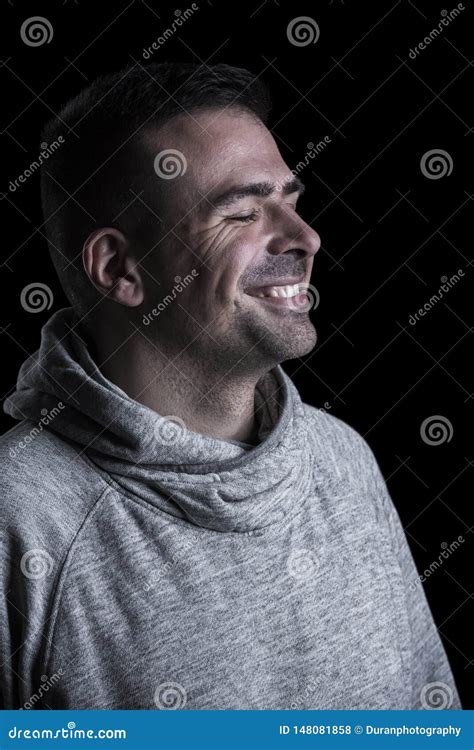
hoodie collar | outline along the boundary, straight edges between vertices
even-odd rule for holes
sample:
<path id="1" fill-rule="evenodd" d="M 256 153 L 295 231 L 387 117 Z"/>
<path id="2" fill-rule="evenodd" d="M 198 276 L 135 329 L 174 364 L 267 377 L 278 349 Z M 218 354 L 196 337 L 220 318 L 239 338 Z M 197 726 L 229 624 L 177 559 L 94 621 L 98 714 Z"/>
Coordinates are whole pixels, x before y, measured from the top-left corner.
<path id="1" fill-rule="evenodd" d="M 19 371 L 16 390 L 4 403 L 4 411 L 15 419 L 26 418 L 38 423 L 47 413 L 55 416 L 48 421 L 47 429 L 76 444 L 79 456 L 83 454 L 125 491 L 141 498 L 168 514 L 217 531 L 254 531 L 279 522 L 288 514 L 310 486 L 311 476 L 304 408 L 295 386 L 279 365 L 260 378 L 255 391 L 255 406 L 260 417 L 259 442 L 256 446 L 218 439 L 188 430 L 177 418 L 164 417 L 131 398 L 102 374 L 78 332 L 77 319 L 72 308 L 62 308 L 42 327 L 40 348 L 24 362 Z"/>

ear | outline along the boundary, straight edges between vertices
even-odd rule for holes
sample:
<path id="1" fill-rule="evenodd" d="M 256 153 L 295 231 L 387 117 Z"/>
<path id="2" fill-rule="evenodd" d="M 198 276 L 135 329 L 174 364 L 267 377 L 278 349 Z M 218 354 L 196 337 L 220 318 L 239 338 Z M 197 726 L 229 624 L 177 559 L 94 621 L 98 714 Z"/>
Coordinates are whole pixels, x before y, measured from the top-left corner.
<path id="1" fill-rule="evenodd" d="M 144 287 L 139 267 L 131 250 L 130 244 L 125 235 L 115 228 L 105 227 L 94 231 L 88 238 L 84 244 L 82 254 L 84 270 L 97 290 L 104 296 L 128 307 L 134 307 L 142 304 L 144 297 Z"/>

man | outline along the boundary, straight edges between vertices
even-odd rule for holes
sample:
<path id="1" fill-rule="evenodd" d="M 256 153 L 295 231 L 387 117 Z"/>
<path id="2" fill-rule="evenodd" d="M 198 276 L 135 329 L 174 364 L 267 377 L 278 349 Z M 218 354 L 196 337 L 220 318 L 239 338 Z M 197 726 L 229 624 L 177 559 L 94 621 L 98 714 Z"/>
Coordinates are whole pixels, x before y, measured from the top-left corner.
<path id="1" fill-rule="evenodd" d="M 43 328 L 40 349 L 21 367 L 16 390 L 6 401 L 3 409 L 20 422 L 2 440 L 3 597 L 1 626 L 2 698 L 4 708 L 143 709 L 385 709 L 461 707 L 451 671 L 424 595 L 405 537 L 373 453 L 360 435 L 342 421 L 304 403 L 279 363 L 309 353 L 317 338 L 309 317 L 311 268 L 321 239 L 299 215 L 296 204 L 303 186 L 286 165 L 266 124 L 270 107 L 266 86 L 242 68 L 166 64 L 132 68 L 98 80 L 67 105 L 41 136 L 49 144 L 66 131 L 65 143 L 42 171 L 42 199 L 51 254 L 71 306 L 57 311 Z"/>

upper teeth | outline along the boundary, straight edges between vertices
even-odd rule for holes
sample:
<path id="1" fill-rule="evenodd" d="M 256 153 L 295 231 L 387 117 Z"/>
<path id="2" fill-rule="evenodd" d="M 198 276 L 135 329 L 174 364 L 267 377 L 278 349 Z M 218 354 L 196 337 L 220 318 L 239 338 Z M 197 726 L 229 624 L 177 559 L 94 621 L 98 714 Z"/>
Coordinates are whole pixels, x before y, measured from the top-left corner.
<path id="1" fill-rule="evenodd" d="M 259 292 L 257 296 L 260 297 L 293 297 L 298 295 L 301 291 L 300 284 L 293 284 L 295 285 L 278 286 L 268 287 L 265 292 Z"/>

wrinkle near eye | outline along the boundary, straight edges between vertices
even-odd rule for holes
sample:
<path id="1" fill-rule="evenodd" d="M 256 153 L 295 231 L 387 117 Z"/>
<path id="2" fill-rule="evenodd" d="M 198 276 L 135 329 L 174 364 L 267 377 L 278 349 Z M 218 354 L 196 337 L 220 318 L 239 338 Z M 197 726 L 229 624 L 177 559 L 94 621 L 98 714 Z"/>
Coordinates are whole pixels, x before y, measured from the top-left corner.
<path id="1" fill-rule="evenodd" d="M 198 243 L 193 243 L 201 256 L 204 263 L 213 257 L 213 255 L 230 242 L 235 234 L 238 233 L 238 227 L 230 225 L 226 223 L 220 222 L 217 226 L 209 227 L 199 230 L 195 233 L 195 237 L 198 239 Z"/>

